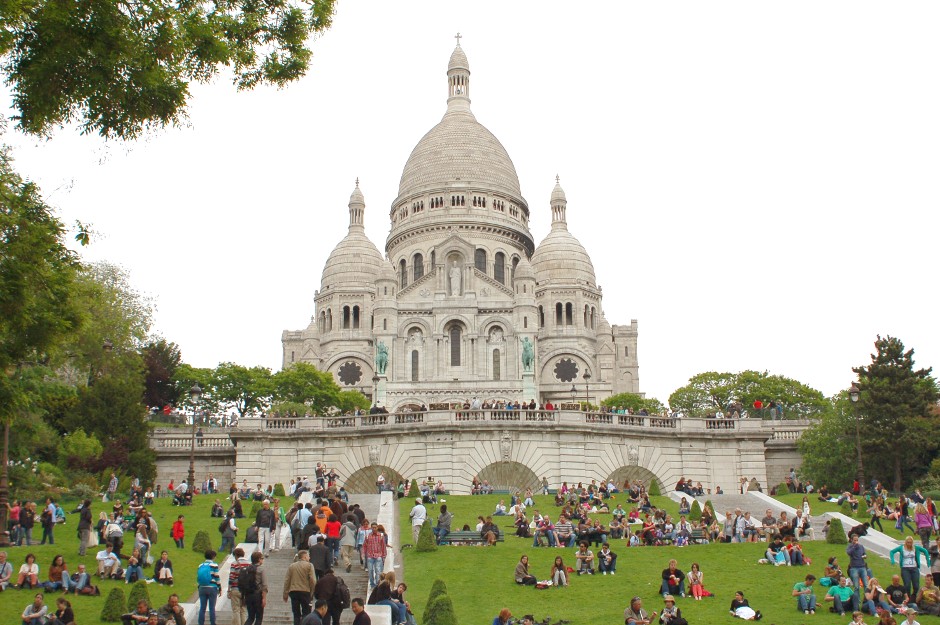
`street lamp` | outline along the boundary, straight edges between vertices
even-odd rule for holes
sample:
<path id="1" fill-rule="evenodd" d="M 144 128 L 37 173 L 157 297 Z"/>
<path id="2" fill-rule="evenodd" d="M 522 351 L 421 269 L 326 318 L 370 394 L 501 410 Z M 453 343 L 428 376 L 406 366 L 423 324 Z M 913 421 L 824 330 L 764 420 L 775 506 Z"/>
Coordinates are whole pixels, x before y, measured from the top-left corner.
<path id="1" fill-rule="evenodd" d="M 855 422 L 856 436 L 857 466 L 856 478 L 859 484 L 860 493 L 864 486 L 864 476 L 861 439 L 860 434 L 860 424 L 857 405 L 860 397 L 860 388 L 853 382 L 850 387 L 849 392 L 849 397 L 853 405 L 853 414 Z"/>
<path id="2" fill-rule="evenodd" d="M 575 385 L 573 384 L 570 391 L 572 403 L 576 400 L 577 390 Z"/>
<path id="3" fill-rule="evenodd" d="M 585 382 L 586 388 L 586 406 L 585 410 L 590 411 L 589 383 L 591 375 L 587 369 L 583 375 L 583 378 Z"/>
<path id="4" fill-rule="evenodd" d="M 191 388 L 189 392 L 190 397 L 193 407 L 192 430 L 191 439 L 191 448 L 188 477 L 188 486 L 189 492 L 193 492 L 195 481 L 194 453 L 195 449 L 196 427 L 197 404 L 202 394 L 203 390 L 196 382 Z"/>

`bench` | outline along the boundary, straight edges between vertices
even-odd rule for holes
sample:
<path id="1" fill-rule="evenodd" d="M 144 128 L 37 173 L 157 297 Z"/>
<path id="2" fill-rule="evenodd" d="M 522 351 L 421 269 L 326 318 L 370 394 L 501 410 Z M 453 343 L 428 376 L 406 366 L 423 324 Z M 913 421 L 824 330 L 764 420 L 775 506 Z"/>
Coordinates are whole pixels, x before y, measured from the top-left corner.
<path id="1" fill-rule="evenodd" d="M 464 545 L 485 544 L 485 540 L 481 537 L 479 532 L 475 531 L 451 531 L 444 539 L 443 544 L 458 545 Z M 497 538 L 497 542 L 505 542 L 505 532 L 500 532 Z"/>

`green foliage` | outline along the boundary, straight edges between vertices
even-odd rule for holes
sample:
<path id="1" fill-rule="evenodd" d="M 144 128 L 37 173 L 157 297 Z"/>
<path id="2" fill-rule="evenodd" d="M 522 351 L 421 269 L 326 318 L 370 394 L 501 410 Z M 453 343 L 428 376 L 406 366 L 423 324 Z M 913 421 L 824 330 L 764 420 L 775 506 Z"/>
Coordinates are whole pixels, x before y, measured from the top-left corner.
<path id="1" fill-rule="evenodd" d="M 151 601 L 147 583 L 143 580 L 139 580 L 131 586 L 127 599 L 127 611 L 130 612 L 134 610 L 140 601 L 145 601 L 147 605 L 153 607 Z"/>
<path id="2" fill-rule="evenodd" d="M 269 406 L 274 390 L 274 380 L 270 370 L 266 367 L 256 366 L 250 368 L 228 362 L 219 364 L 212 372 L 211 387 L 215 396 L 223 406 L 229 406 L 238 412 L 240 418 L 259 413 Z"/>
<path id="3" fill-rule="evenodd" d="M 340 389 L 335 382 L 331 373 L 317 370 L 313 365 L 298 362 L 276 373 L 273 377 L 275 389 L 274 398 L 279 402 L 292 402 L 306 405 L 312 414 L 326 414 L 328 409 L 338 406 L 339 401 Z"/>
<path id="4" fill-rule="evenodd" d="M 420 530 L 416 547 L 416 550 L 420 552 L 431 552 L 437 550 L 437 544 L 429 521 L 425 520 Z"/>
<path id="5" fill-rule="evenodd" d="M 640 410 L 645 409 L 652 415 L 656 415 L 663 414 L 665 407 L 658 399 L 641 397 L 639 394 L 629 393 L 621 393 L 607 398 L 601 401 L 601 405 L 605 407 L 611 407 L 627 409 L 631 409 L 638 414 Z"/>
<path id="6" fill-rule="evenodd" d="M 86 434 L 83 428 L 79 428 L 69 434 L 65 434 L 61 440 L 59 447 L 59 461 L 63 467 L 83 466 L 87 460 L 96 460 L 101 456 L 103 448 L 100 442 L 94 434 L 90 435 Z"/>
<path id="7" fill-rule="evenodd" d="M 832 399 L 834 409 L 818 418 L 810 428 L 805 431 L 796 444 L 803 458 L 799 476 L 804 480 L 811 480 L 818 490 L 822 486 L 829 486 L 834 490 L 843 490 L 851 484 L 856 471 L 855 422 L 853 418 L 853 406 L 844 393 Z"/>
<path id="8" fill-rule="evenodd" d="M 429 607 L 427 620 L 423 621 L 424 625 L 457 625 L 457 620 L 452 601 L 448 594 L 442 594 L 435 598 Z"/>
<path id="9" fill-rule="evenodd" d="M 713 504 L 710 500 L 706 500 L 702 510 L 706 507 L 710 510 L 714 518 L 715 513 L 715 509 Z"/>
<path id="10" fill-rule="evenodd" d="M 431 606 L 436 599 L 441 596 L 447 595 L 447 589 L 446 584 L 443 579 L 437 578 L 432 584 L 421 622 L 424 625 L 428 624 L 431 613 Z"/>
<path id="11" fill-rule="evenodd" d="M 121 622 L 121 616 L 127 612 L 126 607 L 125 594 L 123 588 L 119 587 L 115 587 L 110 591 L 108 595 L 100 617 L 103 622 Z"/>
<path id="12" fill-rule="evenodd" d="M 851 518 L 855 518 L 855 513 L 852 508 L 850 504 L 846 501 L 841 504 L 840 508 L 840 512 L 846 516 Z"/>
<path id="13" fill-rule="evenodd" d="M 199 400 L 198 410 L 202 413 L 213 414 L 219 411 L 220 401 L 215 392 L 213 385 L 213 370 L 208 368 L 195 368 L 183 362 L 176 370 L 173 377 L 174 385 L 177 389 L 178 405 L 188 416 L 192 416 L 194 408 L 189 392 L 192 387 L 197 384 L 204 390 Z"/>
<path id="14" fill-rule="evenodd" d="M 167 405 L 175 405 L 179 397 L 179 391 L 174 381 L 174 375 L 182 361 L 182 356 L 179 348 L 176 344 L 161 338 L 147 343 L 141 351 L 146 372 L 145 377 L 145 385 L 144 402 L 146 406 L 161 408 Z"/>
<path id="15" fill-rule="evenodd" d="M 661 496 L 661 488 L 658 480 L 654 478 L 649 485 L 647 491 L 649 496 Z"/>
<path id="16" fill-rule="evenodd" d="M 337 407 L 342 413 L 353 412 L 357 409 L 367 410 L 371 404 L 369 399 L 358 390 L 347 390 L 339 392 Z"/>
<path id="17" fill-rule="evenodd" d="M 879 335 L 875 341 L 876 353 L 871 355 L 871 365 L 852 368 L 859 377 L 858 385 L 862 393 L 857 406 L 865 465 L 870 474 L 892 478 L 893 490 L 899 491 L 916 477 L 925 473 L 938 446 L 938 440 L 935 434 L 940 428 L 940 414 L 936 409 L 938 389 L 930 368 L 914 370 L 913 349 L 907 350 L 899 339 L 889 336 L 883 338 Z"/>
<path id="18" fill-rule="evenodd" d="M 247 518 L 253 522 L 256 518 L 258 513 L 262 508 L 261 502 L 253 501 L 249 512 Z"/>
<path id="19" fill-rule="evenodd" d="M 235 84 L 242 90 L 265 84 L 283 86 L 304 76 L 312 53 L 306 42 L 330 26 L 336 0 L 270 0 L 259 3 L 236 3 L 220 0 L 196 3 L 173 0 L 155 0 L 144 3 L 94 2 L 35 1 L 7 3 L 0 12 L 4 26 L 0 46 L 19 129 L 30 134 L 45 135 L 56 127 L 76 120 L 84 133 L 96 132 L 105 138 L 134 138 L 148 128 L 179 124 L 185 119 L 191 81 L 208 82 L 223 68 L 231 71 Z"/>
<path id="20" fill-rule="evenodd" d="M 211 540 L 207 531 L 199 530 L 196 534 L 192 544 L 192 550 L 199 553 L 204 553 L 209 550 L 213 549 Z"/>
<path id="21" fill-rule="evenodd" d="M 761 401 L 765 407 L 772 401 L 782 406 L 784 419 L 800 419 L 820 415 L 831 409 L 829 403 L 821 393 L 795 380 L 778 375 L 747 370 L 739 373 L 729 373 L 705 372 L 692 377 L 687 385 L 676 390 L 670 395 L 669 402 L 671 408 L 691 417 L 712 417 L 718 410 L 724 413 L 736 409 L 755 418 L 773 418 L 767 407 L 755 412 L 753 406 L 755 401 Z"/>
<path id="22" fill-rule="evenodd" d="M 847 535 L 842 523 L 841 519 L 833 518 L 830 523 L 830 527 L 827 534 L 826 543 L 833 544 L 843 545 L 848 543 Z"/>
<path id="23" fill-rule="evenodd" d="M 790 492 L 788 486 L 786 482 L 782 482 L 777 485 L 775 490 L 776 494 L 781 495 L 785 494 Z"/>
<path id="24" fill-rule="evenodd" d="M 273 490 L 273 496 L 279 498 L 285 497 L 286 493 L 284 485 L 281 483 L 275 483 Z"/>
<path id="25" fill-rule="evenodd" d="M 698 499 L 693 499 L 690 507 L 690 511 L 688 517 L 690 521 L 696 522 L 700 521 L 702 513 L 702 509 L 697 500 Z"/>
<path id="26" fill-rule="evenodd" d="M 420 492 L 418 484 L 416 479 L 413 479 L 410 486 L 410 490 L 408 491 L 408 495 L 413 496 L 417 496 Z"/>

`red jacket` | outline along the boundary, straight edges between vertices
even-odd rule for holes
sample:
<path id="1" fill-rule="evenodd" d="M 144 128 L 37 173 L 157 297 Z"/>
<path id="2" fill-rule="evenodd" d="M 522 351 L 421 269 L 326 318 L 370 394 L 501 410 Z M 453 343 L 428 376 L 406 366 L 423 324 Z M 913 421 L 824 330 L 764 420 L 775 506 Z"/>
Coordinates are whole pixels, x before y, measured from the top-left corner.
<path id="1" fill-rule="evenodd" d="M 184 526 L 182 522 L 178 520 L 173 523 L 171 530 L 171 535 L 174 540 L 180 539 L 184 537 Z"/>

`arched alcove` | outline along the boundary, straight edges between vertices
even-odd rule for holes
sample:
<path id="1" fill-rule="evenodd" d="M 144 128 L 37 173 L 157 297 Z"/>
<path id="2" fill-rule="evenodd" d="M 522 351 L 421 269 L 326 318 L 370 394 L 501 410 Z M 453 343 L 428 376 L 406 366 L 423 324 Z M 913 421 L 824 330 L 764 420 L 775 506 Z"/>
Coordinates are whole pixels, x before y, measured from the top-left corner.
<path id="1" fill-rule="evenodd" d="M 625 481 L 629 480 L 632 482 L 636 480 L 641 480 L 648 490 L 654 482 L 658 484 L 661 490 L 663 489 L 663 482 L 654 473 L 644 467 L 633 465 L 619 467 L 608 476 L 607 481 L 612 481 L 618 489 L 621 488 Z"/>
<path id="2" fill-rule="evenodd" d="M 399 482 L 405 479 L 401 474 L 387 466 L 381 465 L 371 465 L 358 470 L 354 473 L 346 480 L 344 485 L 346 490 L 351 494 L 377 494 L 376 479 L 380 473 L 384 476 L 386 487 L 395 489 Z"/>
<path id="3" fill-rule="evenodd" d="M 494 490 L 508 490 L 513 491 L 518 490 L 523 492 L 528 488 L 535 490 L 540 489 L 541 482 L 537 475 L 530 469 L 521 463 L 510 461 L 503 461 L 490 464 L 478 473 L 478 477 L 481 481 L 487 481 Z"/>

